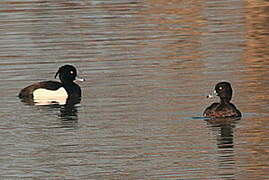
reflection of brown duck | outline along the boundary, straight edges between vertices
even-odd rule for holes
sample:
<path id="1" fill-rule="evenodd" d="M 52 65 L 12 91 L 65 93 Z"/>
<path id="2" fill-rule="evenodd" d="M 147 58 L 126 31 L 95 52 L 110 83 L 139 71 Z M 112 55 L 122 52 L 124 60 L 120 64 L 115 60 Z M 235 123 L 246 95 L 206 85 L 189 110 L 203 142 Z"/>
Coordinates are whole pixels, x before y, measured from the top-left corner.
<path id="1" fill-rule="evenodd" d="M 232 177 L 234 177 L 236 173 L 236 160 L 234 150 L 234 144 L 235 139 L 234 130 L 236 126 L 237 122 L 238 124 L 240 120 L 240 118 L 209 118 L 211 119 L 207 118 L 204 120 L 206 121 L 209 128 L 213 131 L 216 138 L 217 152 L 218 167 L 221 171 L 220 176 L 225 177 L 227 172 L 227 176 Z"/>
<path id="2" fill-rule="evenodd" d="M 233 139 L 234 141 L 233 133 L 233 129 L 234 129 L 237 122 L 239 122 L 240 118 L 218 118 L 214 119 L 206 119 L 207 122 L 213 129 L 214 130 L 218 131 L 218 135 L 217 137 L 218 143 L 218 147 L 221 148 L 233 148 Z"/>
<path id="3" fill-rule="evenodd" d="M 40 105 L 44 105 L 49 104 L 55 102 L 53 103 L 65 104 L 68 97 L 69 98 L 75 98 L 73 97 L 80 98 L 81 96 L 81 90 L 79 86 L 73 81 L 77 79 L 77 72 L 75 68 L 71 65 L 65 65 L 61 67 L 60 67 L 58 71 L 55 76 L 55 79 L 59 73 L 59 75 L 61 82 L 53 81 L 46 81 L 33 84 L 21 90 L 18 96 L 26 101 L 32 101 L 26 99 L 33 99 L 34 102 Z M 79 79 L 77 80 L 81 80 L 83 79 Z"/>
<path id="4" fill-rule="evenodd" d="M 215 89 L 214 94 L 220 97 L 220 103 L 214 103 L 205 110 L 203 114 L 205 117 L 216 118 L 235 117 L 241 117 L 241 113 L 236 107 L 234 104 L 230 103 L 230 101 L 232 97 L 232 88 L 229 82 L 219 82 L 215 87 Z"/>

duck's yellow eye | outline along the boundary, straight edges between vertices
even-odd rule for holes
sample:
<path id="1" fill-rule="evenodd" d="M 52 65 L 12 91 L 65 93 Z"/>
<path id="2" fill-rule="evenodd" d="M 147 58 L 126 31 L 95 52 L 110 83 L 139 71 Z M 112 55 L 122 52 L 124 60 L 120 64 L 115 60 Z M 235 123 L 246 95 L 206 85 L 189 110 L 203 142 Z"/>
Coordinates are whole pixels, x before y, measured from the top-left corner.
<path id="1" fill-rule="evenodd" d="M 74 72 L 72 71 L 70 71 L 70 74 L 74 74 Z"/>
<path id="2" fill-rule="evenodd" d="M 224 88 L 220 87 L 219 86 L 219 90 L 222 90 Z"/>

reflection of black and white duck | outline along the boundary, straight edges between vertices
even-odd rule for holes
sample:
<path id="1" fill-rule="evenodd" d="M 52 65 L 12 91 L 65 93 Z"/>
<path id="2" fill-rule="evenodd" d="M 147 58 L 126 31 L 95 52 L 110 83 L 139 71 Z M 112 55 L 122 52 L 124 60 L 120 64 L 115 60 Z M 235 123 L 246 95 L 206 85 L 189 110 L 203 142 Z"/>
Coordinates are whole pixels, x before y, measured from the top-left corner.
<path id="1" fill-rule="evenodd" d="M 237 117 L 241 117 L 241 113 L 236 107 L 234 104 L 230 103 L 232 96 L 233 91 L 231 86 L 230 83 L 226 82 L 219 82 L 215 87 L 214 95 L 219 96 L 220 100 L 220 103 L 214 103 L 205 110 L 203 114 L 205 117 L 216 118 Z M 212 97 L 212 95 L 209 95 L 209 97 Z"/>
<path id="2" fill-rule="evenodd" d="M 52 81 L 46 81 L 35 83 L 22 89 L 19 94 L 19 97 L 23 99 L 33 99 L 34 102 L 41 105 L 44 104 L 54 103 L 65 104 L 67 99 L 70 98 L 80 98 L 81 96 L 81 88 L 73 81 L 78 80 L 83 81 L 83 79 L 81 79 L 77 78 L 77 72 L 75 67 L 71 65 L 65 65 L 61 67 L 60 67 L 55 76 L 55 79 L 59 74 L 60 81 L 62 82 Z"/>

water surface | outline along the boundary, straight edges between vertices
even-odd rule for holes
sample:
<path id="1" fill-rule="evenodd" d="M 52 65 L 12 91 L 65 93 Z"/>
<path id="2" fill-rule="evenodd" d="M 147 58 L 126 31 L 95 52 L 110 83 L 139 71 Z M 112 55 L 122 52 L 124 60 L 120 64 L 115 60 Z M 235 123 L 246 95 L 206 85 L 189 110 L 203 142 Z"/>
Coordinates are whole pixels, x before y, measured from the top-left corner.
<path id="1" fill-rule="evenodd" d="M 159 0 L 101 0 L 91 1 L 83 0 L 73 1 L 63 0 L 57 1 L 5 0 L 0 2 L 0 94 L 1 98 L 0 113 L 0 163 L 0 179 L 183 179 L 268 179 L 269 115 L 268 105 L 269 96 L 268 5 L 267 1 L 219 0 L 175 0 L 171 1 Z M 52 80 L 57 69 L 64 64 L 73 64 L 78 68 L 80 76 L 87 80 L 80 84 L 84 95 L 80 104 L 67 106 L 34 106 L 22 102 L 16 97 L 20 89 L 32 83 L 45 80 Z M 234 89 L 233 101 L 244 115 L 242 119 L 214 122 L 201 118 L 203 110 L 213 101 L 204 98 L 217 82 L 223 80 L 230 81 Z"/>

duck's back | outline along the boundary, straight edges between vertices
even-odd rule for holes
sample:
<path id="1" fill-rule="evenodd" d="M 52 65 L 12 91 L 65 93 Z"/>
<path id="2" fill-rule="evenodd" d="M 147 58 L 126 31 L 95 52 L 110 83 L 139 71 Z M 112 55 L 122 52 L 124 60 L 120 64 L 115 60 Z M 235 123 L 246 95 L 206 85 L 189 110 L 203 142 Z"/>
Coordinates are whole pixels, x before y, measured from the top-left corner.
<path id="1" fill-rule="evenodd" d="M 33 98 L 33 93 L 37 90 L 46 90 L 55 91 L 61 88 L 62 87 L 63 87 L 62 83 L 54 81 L 46 81 L 42 82 L 39 82 L 26 87 L 20 91 L 19 96 L 21 98 Z"/>
<path id="2" fill-rule="evenodd" d="M 205 117 L 217 118 L 234 117 L 241 117 L 241 112 L 236 108 L 234 104 L 230 103 L 223 104 L 219 103 L 213 103 L 212 105 L 207 108 L 206 109 L 203 114 L 204 114 Z"/>

